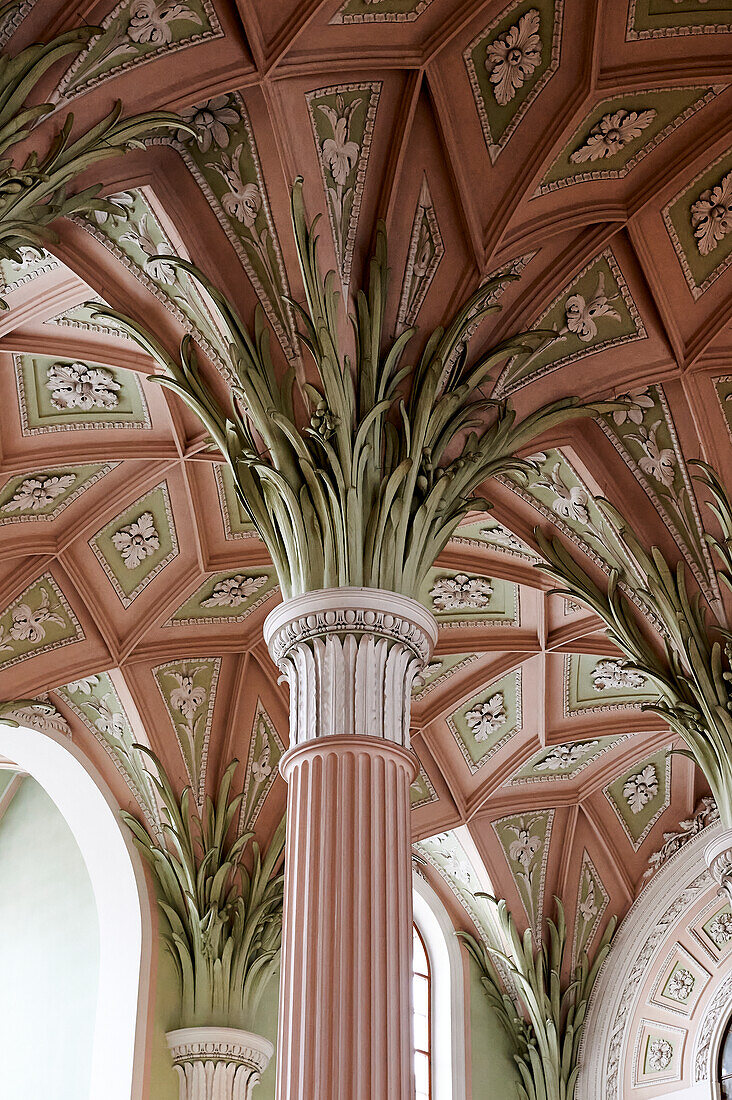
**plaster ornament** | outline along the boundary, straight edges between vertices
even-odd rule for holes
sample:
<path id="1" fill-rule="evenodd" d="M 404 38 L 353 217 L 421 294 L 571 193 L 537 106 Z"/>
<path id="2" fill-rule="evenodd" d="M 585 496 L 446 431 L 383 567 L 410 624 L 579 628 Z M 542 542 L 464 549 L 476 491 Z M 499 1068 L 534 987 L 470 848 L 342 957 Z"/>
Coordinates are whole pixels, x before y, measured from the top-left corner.
<path id="1" fill-rule="evenodd" d="M 537 762 L 534 766 L 534 770 L 568 770 L 580 761 L 584 755 L 594 750 L 600 743 L 596 740 L 578 744 L 571 743 L 554 746 L 551 751 L 544 759 Z"/>
<path id="2" fill-rule="evenodd" d="M 453 577 L 445 577 L 436 582 L 432 588 L 430 594 L 434 607 L 442 611 L 457 610 L 481 610 L 488 607 L 493 591 L 492 585 L 487 578 L 477 577 L 470 577 L 464 574 L 457 574 Z"/>
<path id="3" fill-rule="evenodd" d="M 658 851 L 652 854 L 649 860 L 649 865 L 642 875 L 644 879 L 650 878 L 663 864 L 694 836 L 710 825 L 716 823 L 719 819 L 719 813 L 714 799 L 708 796 L 703 796 L 692 817 L 680 821 L 678 831 L 665 832 L 662 846 Z"/>
<path id="4" fill-rule="evenodd" d="M 586 897 L 583 900 L 578 907 L 580 916 L 585 923 L 591 922 L 598 912 L 598 908 L 595 897 L 595 885 L 593 880 L 591 880 Z"/>
<path id="5" fill-rule="evenodd" d="M 476 741 L 481 742 L 488 740 L 489 736 L 503 725 L 507 719 L 503 694 L 498 692 L 466 713 L 466 721 L 471 730 Z"/>
<path id="6" fill-rule="evenodd" d="M 715 918 L 709 926 L 709 934 L 718 948 L 722 948 L 726 944 L 732 941 L 732 912 L 722 912 Z"/>
<path id="7" fill-rule="evenodd" d="M 118 391 L 122 388 L 109 370 L 79 362 L 66 363 L 56 362 L 48 370 L 46 384 L 51 396 L 51 403 L 54 408 L 61 411 L 77 408 L 86 411 L 96 408 L 107 409 L 116 407 L 119 403 Z"/>
<path id="8" fill-rule="evenodd" d="M 73 694 L 78 693 L 85 695 L 92 695 L 95 687 L 99 684 L 100 680 L 99 676 L 90 676 L 69 683 L 65 685 L 66 691 Z"/>
<path id="9" fill-rule="evenodd" d="M 266 781 L 273 771 L 270 763 L 271 753 L 271 746 L 268 738 L 265 734 L 259 758 L 252 763 L 252 774 L 254 779 L 258 784 Z"/>
<path id="10" fill-rule="evenodd" d="M 702 192 L 699 197 L 690 207 L 691 222 L 700 255 L 709 255 L 732 230 L 732 172 L 729 172 L 717 185 Z"/>
<path id="11" fill-rule="evenodd" d="M 641 673 L 626 667 L 622 661 L 614 659 L 606 659 L 598 662 L 591 674 L 594 690 L 599 692 L 608 689 L 612 690 L 639 689 L 646 683 L 646 679 Z"/>
<path id="12" fill-rule="evenodd" d="M 65 625 L 65 620 L 62 616 L 51 611 L 48 593 L 44 587 L 41 591 L 41 599 L 38 607 L 32 609 L 28 603 L 22 603 L 11 610 L 12 623 L 5 637 L 4 627 L 0 627 L 0 649 L 14 649 L 12 641 L 25 641 L 35 645 L 45 638 L 47 624 Z"/>
<path id="13" fill-rule="evenodd" d="M 416 689 L 423 687 L 442 670 L 443 662 L 441 659 L 437 658 L 428 662 L 420 672 L 414 678 L 413 685 Z"/>
<path id="14" fill-rule="evenodd" d="M 654 121 L 657 113 L 654 109 L 639 111 L 629 111 L 625 109 L 620 109 L 603 116 L 592 128 L 586 138 L 584 144 L 572 153 L 569 159 L 574 163 L 581 163 L 598 160 L 615 155 L 631 142 L 640 136 L 645 129 Z"/>
<path id="15" fill-rule="evenodd" d="M 113 695 L 107 694 L 103 698 L 89 700 L 88 706 L 96 715 L 94 725 L 98 731 L 104 735 L 119 738 L 125 734 L 127 726 L 124 714 L 112 708 L 115 700 Z"/>
<path id="16" fill-rule="evenodd" d="M 177 282 L 177 273 L 175 267 L 165 257 L 170 256 L 171 246 L 165 241 L 156 242 L 151 235 L 148 225 L 148 214 L 143 212 L 137 222 L 130 224 L 130 228 L 120 235 L 120 241 L 131 241 L 146 255 L 145 270 L 153 280 L 172 285 Z"/>
<path id="17" fill-rule="evenodd" d="M 170 703 L 173 708 L 179 711 L 189 724 L 195 713 L 207 699 L 207 692 L 203 687 L 194 685 L 194 679 L 197 669 L 193 669 L 185 675 L 171 670 L 170 674 L 179 685 L 170 692 Z"/>
<path id="18" fill-rule="evenodd" d="M 496 523 L 492 528 L 484 528 L 482 532 L 490 541 L 506 547 L 512 550 L 525 551 L 527 548 L 525 543 L 510 530 L 500 523 Z"/>
<path id="19" fill-rule="evenodd" d="M 668 1040 L 661 1038 L 651 1039 L 648 1046 L 647 1061 L 648 1068 L 653 1072 L 659 1072 L 668 1068 L 673 1058 L 673 1046 Z"/>
<path id="20" fill-rule="evenodd" d="M 168 1032 L 167 1039 L 174 1066 L 179 1076 L 179 1100 L 250 1100 L 273 1054 L 273 1046 L 266 1038 L 252 1033 L 224 1027 L 195 1027 Z"/>
<path id="21" fill-rule="evenodd" d="M 719 885 L 719 894 L 726 894 L 732 906 L 732 829 L 727 829 L 712 840 L 705 849 L 704 857 L 713 879 Z"/>
<path id="22" fill-rule="evenodd" d="M 240 122 L 239 113 L 231 105 L 230 96 L 224 94 L 212 98 L 198 105 L 181 109 L 181 116 L 195 132 L 195 136 L 184 130 L 180 131 L 177 135 L 178 140 L 184 142 L 195 140 L 202 152 L 208 152 L 212 145 L 224 149 L 228 147 L 230 140 L 228 127 L 235 126 Z"/>
<path id="23" fill-rule="evenodd" d="M 209 607 L 226 606 L 234 608 L 242 605 L 267 582 L 267 576 L 248 576 L 242 573 L 216 582 L 210 597 L 201 601 L 201 607 Z"/>
<path id="24" fill-rule="evenodd" d="M 655 766 L 649 763 L 642 771 L 631 777 L 624 783 L 623 794 L 633 814 L 638 814 L 650 802 L 655 798 L 659 790 L 658 778 Z"/>
<path id="25" fill-rule="evenodd" d="M 665 995 L 671 999 L 683 1003 L 687 1001 L 693 990 L 695 982 L 693 974 L 687 968 L 679 968 L 674 971 L 669 980 L 665 990 Z"/>
<path id="26" fill-rule="evenodd" d="M 245 182 L 242 176 L 241 162 L 244 146 L 241 142 L 230 157 L 223 152 L 220 156 L 220 164 L 216 163 L 211 166 L 221 177 L 229 189 L 222 197 L 221 202 L 226 213 L 248 229 L 252 229 L 262 206 L 262 194 L 257 184 L 253 182 Z"/>
<path id="27" fill-rule="evenodd" d="M 170 43 L 172 39 L 171 23 L 182 18 L 202 26 L 202 22 L 199 16 L 185 4 L 168 0 L 134 0 L 130 10 L 131 16 L 126 33 L 134 43 L 152 43 L 158 45 Z"/>
<path id="28" fill-rule="evenodd" d="M 551 503 L 551 508 L 554 513 L 565 519 L 573 520 L 584 526 L 590 526 L 590 516 L 588 508 L 589 494 L 579 486 L 569 487 L 564 481 L 561 470 L 561 463 L 557 462 L 551 470 L 550 477 L 542 476 L 531 487 L 542 487 L 550 489 L 555 495 L 555 499 Z"/>
<path id="29" fill-rule="evenodd" d="M 668 489 L 673 488 L 676 472 L 676 457 L 672 447 L 662 448 L 657 441 L 657 434 L 662 422 L 659 420 L 647 429 L 641 425 L 637 434 L 628 436 L 639 444 L 645 453 L 639 460 L 639 466 L 642 471 L 662 484 Z"/>
<path id="30" fill-rule="evenodd" d="M 154 554 L 160 547 L 159 537 L 152 513 L 144 512 L 135 521 L 112 534 L 111 538 L 114 546 L 118 550 L 127 569 L 131 570 L 139 566 L 145 558 Z"/>
<path id="31" fill-rule="evenodd" d="M 76 475 L 65 475 L 47 476 L 39 475 L 32 478 L 25 479 L 16 489 L 10 500 L 2 506 L 2 511 L 40 511 L 46 507 L 73 485 L 76 479 Z"/>
<path id="32" fill-rule="evenodd" d="M 613 412 L 612 417 L 615 424 L 621 426 L 629 421 L 634 424 L 639 425 L 643 423 L 644 411 L 654 407 L 654 400 L 646 388 L 632 390 L 618 396 L 618 400 L 623 401 L 624 405 Z"/>
<path id="33" fill-rule="evenodd" d="M 613 320 L 621 321 L 621 317 L 610 305 L 619 295 L 608 297 L 605 291 L 604 284 L 605 276 L 601 270 L 598 274 L 595 290 L 588 300 L 582 294 L 576 293 L 569 296 L 565 304 L 565 327 L 559 330 L 559 335 L 574 334 L 584 343 L 590 343 L 598 334 L 596 318 L 606 316 Z"/>
<path id="34" fill-rule="evenodd" d="M 498 104 L 504 106 L 510 102 L 541 62 L 542 43 L 539 35 L 540 17 L 538 10 L 532 9 L 524 14 L 517 23 L 486 46 L 486 55 L 485 66 L 489 73 L 495 97 Z"/>
<path id="35" fill-rule="evenodd" d="M 135 196 L 129 191 L 115 192 L 112 200 L 115 206 L 119 208 L 117 211 L 104 209 L 91 211 L 89 217 L 100 226 L 108 226 L 116 228 L 128 220 L 129 215 L 135 204 Z"/>
<path id="36" fill-rule="evenodd" d="M 14 701 L 4 703 L 0 703 L 0 722 L 5 724 L 26 726 L 44 733 L 60 733 L 70 738 L 72 734 L 70 726 L 65 718 L 45 696 L 38 699 Z"/>
<path id="37" fill-rule="evenodd" d="M 509 846 L 509 854 L 510 858 L 520 864 L 524 872 L 528 874 L 534 859 L 541 847 L 541 841 L 540 837 L 532 833 L 529 828 L 515 829 L 516 838 Z"/>
<path id="38" fill-rule="evenodd" d="M 322 144 L 322 154 L 325 165 L 339 189 L 345 188 L 350 174 L 359 157 L 360 149 L 359 143 L 350 139 L 349 133 L 352 115 L 362 101 L 359 97 L 345 105 L 342 95 L 337 95 L 335 110 L 326 104 L 319 104 L 318 109 L 327 117 L 333 132 L 333 137 L 324 140 Z M 342 205 L 344 195 L 342 191 L 337 201 Z"/>

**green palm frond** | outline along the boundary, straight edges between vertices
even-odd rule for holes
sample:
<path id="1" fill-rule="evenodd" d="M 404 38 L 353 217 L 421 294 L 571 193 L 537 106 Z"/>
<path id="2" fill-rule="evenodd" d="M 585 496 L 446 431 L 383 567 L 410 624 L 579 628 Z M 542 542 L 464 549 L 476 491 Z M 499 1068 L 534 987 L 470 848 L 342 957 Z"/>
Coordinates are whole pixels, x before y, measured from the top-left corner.
<path id="1" fill-rule="evenodd" d="M 157 756 L 142 746 L 135 746 L 151 760 L 150 777 L 158 793 L 163 815 L 162 837 L 149 831 L 139 820 L 124 811 L 122 815 L 153 871 L 161 911 L 167 926 L 163 936 L 174 959 L 180 983 L 180 1027 L 215 1025 L 253 1029 L 260 998 L 279 966 L 285 875 L 278 870 L 285 843 L 284 817 L 264 854 L 250 832 L 232 839 L 233 828 L 243 796 L 230 794 L 237 761 L 233 761 L 223 774 L 215 799 L 209 797 L 201 814 L 189 786 L 177 797 Z"/>
<path id="2" fill-rule="evenodd" d="M 272 360 L 263 312 L 258 308 L 252 333 L 214 284 L 191 263 L 172 257 L 170 263 L 186 272 L 206 293 L 225 339 L 217 349 L 228 370 L 233 399 L 229 410 L 222 408 L 202 376 L 192 341 L 184 338 L 177 359 L 142 326 L 112 310 L 98 309 L 96 314 L 121 324 L 166 371 L 157 381 L 177 394 L 197 415 L 229 464 L 240 500 L 272 556 L 285 599 L 315 589 L 347 585 L 376 587 L 416 596 L 427 572 L 466 512 L 487 507 L 473 492 L 487 479 L 507 470 L 529 471 L 531 464 L 515 455 L 557 423 L 616 407 L 616 403 L 581 406 L 572 398 L 558 400 L 520 420 L 509 404 L 482 396 L 492 368 L 502 360 L 533 351 L 547 333 L 529 331 L 502 342 L 470 366 L 464 349 L 470 329 L 499 308 L 493 301 L 505 275 L 490 280 L 473 293 L 446 329 L 439 328 L 431 335 L 416 366 L 403 363 L 414 328 L 390 342 L 383 335 L 388 278 L 385 229 L 380 224 L 365 289 L 357 292 L 353 317 L 355 360 L 340 352 L 338 299 L 333 271 L 322 277 L 318 263 L 316 223 L 307 224 L 300 178 L 292 189 L 292 221 L 305 290 L 305 307 L 290 302 L 299 321 L 301 343 L 312 358 L 318 379 L 298 390 L 292 368 L 279 378 Z"/>
<path id="3" fill-rule="evenodd" d="M 458 933 L 481 972 L 481 979 L 490 1004 L 510 1039 L 521 1082 L 518 1088 L 519 1100 L 573 1100 L 578 1070 L 579 1046 L 584 1026 L 588 1001 L 599 970 L 607 955 L 616 924 L 615 916 L 608 924 L 591 961 L 584 950 L 569 982 L 563 978 L 567 931 L 562 902 L 556 897 L 557 921 L 547 920 L 548 940 L 536 949 L 531 931 L 520 937 L 513 918 L 504 901 L 481 893 L 488 908 L 487 927 L 491 929 L 488 947 L 468 933 Z M 510 984 L 507 989 L 494 958 Z"/>

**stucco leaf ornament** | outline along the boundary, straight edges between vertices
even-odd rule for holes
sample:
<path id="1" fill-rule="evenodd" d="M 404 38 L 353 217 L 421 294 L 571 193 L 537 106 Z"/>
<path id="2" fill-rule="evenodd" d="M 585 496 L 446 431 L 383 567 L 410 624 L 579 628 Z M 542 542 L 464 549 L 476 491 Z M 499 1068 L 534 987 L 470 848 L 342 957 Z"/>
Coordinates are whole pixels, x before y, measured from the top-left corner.
<path id="1" fill-rule="evenodd" d="M 243 181 L 241 166 L 241 159 L 244 148 L 243 143 L 239 143 L 231 156 L 221 154 L 221 163 L 211 166 L 222 178 L 230 190 L 222 196 L 222 206 L 229 215 L 249 229 L 254 226 L 262 204 L 262 196 L 259 188 L 255 183 Z"/>
<path id="2" fill-rule="evenodd" d="M 726 944 L 732 941 L 732 912 L 727 911 L 719 913 L 709 926 L 709 934 L 718 947 L 722 947 Z"/>
<path id="3" fill-rule="evenodd" d="M 638 462 L 640 469 L 646 474 L 669 489 L 673 488 L 676 472 L 676 456 L 672 447 L 662 447 L 658 441 L 658 432 L 662 423 L 659 419 L 647 429 L 641 424 L 637 433 L 627 436 L 639 444 L 644 453 Z"/>
<path id="4" fill-rule="evenodd" d="M 600 743 L 596 740 L 576 744 L 569 743 L 554 746 L 544 759 L 537 762 L 534 766 L 534 770 L 540 771 L 545 770 L 557 771 L 562 770 L 566 771 L 573 767 L 588 753 L 594 750 Z"/>
<path id="5" fill-rule="evenodd" d="M 272 772 L 272 768 L 270 763 L 271 755 L 271 747 L 268 736 L 265 731 L 260 753 L 258 757 L 252 764 L 252 774 L 255 781 L 260 784 L 267 781 Z"/>
<path id="6" fill-rule="evenodd" d="M 65 685 L 66 691 L 72 694 L 93 695 L 94 689 L 100 682 L 98 676 L 93 675 L 74 681 L 72 681 Z"/>
<path id="7" fill-rule="evenodd" d="M 466 721 L 476 741 L 481 742 L 488 740 L 489 736 L 503 725 L 507 719 L 503 694 L 498 692 L 466 713 Z"/>
<path id="8" fill-rule="evenodd" d="M 523 15 L 515 25 L 487 45 L 485 65 L 489 73 L 496 101 L 499 105 L 504 106 L 510 102 L 541 62 L 541 39 L 539 35 L 540 17 L 538 10 L 532 9 Z"/>
<path id="9" fill-rule="evenodd" d="M 590 923 L 596 915 L 598 911 L 595 890 L 595 883 L 590 879 L 587 893 L 585 897 L 581 902 L 579 906 L 579 912 L 585 924 Z"/>
<path id="10" fill-rule="evenodd" d="M 134 0 L 130 10 L 131 17 L 127 29 L 127 34 L 133 42 L 160 45 L 172 42 L 172 23 L 177 20 L 185 20 L 202 26 L 202 21 L 199 15 L 184 3 L 163 0 L 159 3 L 154 0 Z"/>
<path id="11" fill-rule="evenodd" d="M 152 279 L 171 285 L 175 284 L 177 280 L 177 271 L 167 258 L 171 250 L 170 246 L 166 241 L 156 242 L 148 229 L 147 214 L 143 213 L 138 221 L 130 224 L 130 228 L 120 235 L 120 240 L 128 240 L 135 244 L 144 254 L 146 258 L 144 265 L 146 271 Z"/>
<path id="12" fill-rule="evenodd" d="M 105 409 L 115 408 L 119 402 L 118 392 L 122 387 L 114 378 L 111 372 L 101 367 L 91 366 L 82 362 L 62 363 L 58 362 L 51 365 L 48 369 L 46 384 L 51 396 L 51 403 L 54 409 L 64 411 L 77 408 L 86 411 L 96 408 Z"/>
<path id="13" fill-rule="evenodd" d="M 654 399 L 649 393 L 647 388 L 638 388 L 618 396 L 618 400 L 625 401 L 626 405 L 615 410 L 612 414 L 613 422 L 620 427 L 627 422 L 639 425 L 643 422 L 645 411 L 654 407 Z"/>
<path id="14" fill-rule="evenodd" d="M 144 559 L 155 553 L 160 547 L 159 535 L 155 526 L 153 515 L 149 512 L 145 512 L 130 524 L 121 528 L 111 536 L 113 544 L 120 554 L 126 567 L 131 570 L 140 565 Z"/>
<path id="15" fill-rule="evenodd" d="M 201 606 L 206 607 L 226 606 L 234 608 L 242 605 L 267 582 L 267 576 L 248 576 L 244 574 L 236 574 L 235 576 L 218 581 L 215 585 L 210 597 L 201 601 Z"/>
<path id="16" fill-rule="evenodd" d="M 732 172 L 729 172 L 717 185 L 702 192 L 697 200 L 690 207 L 691 221 L 700 255 L 708 255 L 732 230 Z"/>
<path id="17" fill-rule="evenodd" d="M 568 486 L 564 480 L 561 469 L 561 463 L 557 462 L 552 469 L 549 477 L 543 475 L 533 484 L 537 487 L 543 487 L 549 489 L 556 495 L 551 504 L 551 508 L 554 513 L 562 518 L 574 521 L 584 526 L 590 526 L 590 514 L 588 509 L 589 495 L 581 486 Z"/>
<path id="18" fill-rule="evenodd" d="M 324 167 L 332 178 L 334 186 L 327 187 L 335 215 L 336 239 L 340 256 L 344 255 L 344 242 L 343 238 L 346 202 L 353 192 L 353 187 L 347 184 L 352 171 L 358 160 L 361 149 L 360 144 L 351 138 L 350 131 L 353 114 L 362 101 L 359 96 L 346 105 L 343 95 L 339 93 L 336 99 L 336 109 L 327 104 L 317 104 L 317 108 L 327 118 L 333 135 L 322 142 L 321 151 Z"/>
<path id="19" fill-rule="evenodd" d="M 434 606 L 441 611 L 457 610 L 480 610 L 488 607 L 493 591 L 492 585 L 487 578 L 471 577 L 464 574 L 457 574 L 453 577 L 445 577 L 437 581 L 430 591 L 430 595 Z"/>
<path id="20" fill-rule="evenodd" d="M 223 149 L 228 147 L 230 141 L 229 126 L 235 126 L 240 120 L 239 112 L 231 106 L 230 96 L 224 94 L 212 98 L 198 105 L 182 109 L 181 116 L 195 132 L 195 137 L 186 130 L 178 131 L 177 138 L 183 142 L 196 141 L 202 152 L 208 152 L 213 145 Z"/>
<path id="21" fill-rule="evenodd" d="M 570 333 L 575 334 L 583 343 L 590 343 L 597 335 L 598 331 L 596 319 L 600 317 L 607 317 L 613 320 L 621 321 L 621 317 L 612 307 L 610 303 L 616 300 L 618 295 L 608 297 L 605 291 L 605 272 L 599 272 L 595 289 L 591 297 L 587 299 L 580 293 L 570 295 L 565 302 L 565 326 L 557 331 L 561 337 Z"/>
<path id="22" fill-rule="evenodd" d="M 620 109 L 603 116 L 591 129 L 584 142 L 569 158 L 572 163 L 583 163 L 587 161 L 593 161 L 613 156 L 638 137 L 655 119 L 657 112 L 653 109 L 634 111 Z"/>
<path id="23" fill-rule="evenodd" d="M 647 1064 L 651 1071 L 658 1072 L 667 1068 L 671 1063 L 673 1056 L 673 1046 L 667 1039 L 657 1038 L 651 1040 L 648 1047 L 648 1051 Z"/>
<path id="24" fill-rule="evenodd" d="M 207 693 L 204 687 L 195 685 L 194 680 L 196 673 L 200 669 L 194 669 L 185 673 L 171 672 L 171 677 L 177 682 L 178 686 L 172 690 L 169 697 L 171 706 L 182 714 L 186 722 L 190 723 L 195 713 L 206 700 Z"/>
<path id="25" fill-rule="evenodd" d="M 12 621 L 7 637 L 15 641 L 24 641 L 36 645 L 45 638 L 47 626 L 53 624 L 64 626 L 66 622 L 64 617 L 52 611 L 48 593 L 44 587 L 41 591 L 40 602 L 36 608 L 32 608 L 29 604 L 23 603 L 14 608 L 11 613 Z M 11 641 L 5 648 L 14 648 Z M 0 641 L 5 642 L 5 636 Z"/>
<path id="26" fill-rule="evenodd" d="M 530 868 L 541 847 L 541 841 L 540 837 L 532 833 L 530 828 L 513 828 L 517 838 L 509 846 L 509 857 L 523 868 L 524 877 L 530 877 Z"/>
<path id="27" fill-rule="evenodd" d="M 665 991 L 667 996 L 673 1000 L 683 1003 L 687 1001 L 693 990 L 695 982 L 693 974 L 687 969 L 682 967 L 675 970 L 671 976 Z"/>
<path id="28" fill-rule="evenodd" d="M 103 209 L 91 211 L 90 216 L 99 226 L 107 225 L 110 227 L 115 228 L 126 222 L 135 204 L 135 196 L 129 191 L 115 192 L 113 201 L 118 210 L 109 210 Z"/>
<path id="29" fill-rule="evenodd" d="M 2 506 L 2 511 L 40 511 L 46 507 L 73 485 L 76 480 L 76 475 L 70 475 L 38 476 L 25 479 L 16 489 L 13 495 L 7 503 Z"/>
<path id="30" fill-rule="evenodd" d="M 638 773 L 628 778 L 623 787 L 623 794 L 633 814 L 638 814 L 649 803 L 655 798 L 659 790 L 658 776 L 654 764 L 648 764 Z"/>
<path id="31" fill-rule="evenodd" d="M 623 662 L 614 659 L 600 660 L 592 671 L 591 676 L 594 690 L 599 692 L 605 690 L 640 689 L 646 682 L 646 678 L 640 673 L 626 666 Z"/>

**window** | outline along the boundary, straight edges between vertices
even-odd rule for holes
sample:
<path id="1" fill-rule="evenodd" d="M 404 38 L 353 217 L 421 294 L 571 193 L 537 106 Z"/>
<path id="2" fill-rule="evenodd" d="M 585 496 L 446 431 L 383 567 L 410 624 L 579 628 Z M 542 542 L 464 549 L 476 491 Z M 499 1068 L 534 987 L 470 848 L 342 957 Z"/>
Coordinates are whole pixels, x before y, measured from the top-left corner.
<path id="1" fill-rule="evenodd" d="M 414 1062 L 416 1089 L 416 1100 L 432 1100 L 431 1013 L 431 979 L 429 962 L 424 942 L 418 928 L 414 924 L 413 929 L 413 1026 Z"/>
<path id="2" fill-rule="evenodd" d="M 727 1025 L 722 1041 L 720 1049 L 718 1077 L 721 1088 L 720 1096 L 722 1100 L 732 1100 L 732 1019 Z"/>

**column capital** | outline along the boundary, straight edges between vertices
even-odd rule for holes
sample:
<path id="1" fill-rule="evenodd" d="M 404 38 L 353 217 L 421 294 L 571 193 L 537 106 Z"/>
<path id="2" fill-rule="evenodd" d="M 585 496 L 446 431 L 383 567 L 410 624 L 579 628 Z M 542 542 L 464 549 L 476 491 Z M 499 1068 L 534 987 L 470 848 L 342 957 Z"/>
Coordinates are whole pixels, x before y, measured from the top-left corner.
<path id="1" fill-rule="evenodd" d="M 704 858 L 712 877 L 720 887 L 720 893 L 726 894 L 732 905 L 732 829 L 726 829 L 707 845 L 704 851 Z"/>
<path id="2" fill-rule="evenodd" d="M 167 1033 L 167 1042 L 179 1079 L 181 1100 L 250 1100 L 254 1089 L 271 1059 L 274 1049 L 273 1044 L 263 1036 L 229 1027 L 196 1027 L 175 1030 Z"/>
<path id="3" fill-rule="evenodd" d="M 290 746 L 325 736 L 377 737 L 408 748 L 411 689 L 414 678 L 429 659 L 437 638 L 437 624 L 430 612 L 413 599 L 381 589 L 344 587 L 313 591 L 283 603 L 267 616 L 263 632 L 273 659 L 290 685 Z"/>

